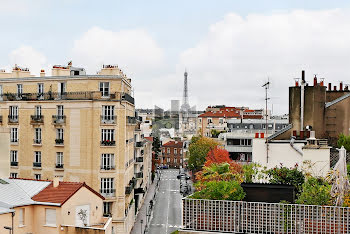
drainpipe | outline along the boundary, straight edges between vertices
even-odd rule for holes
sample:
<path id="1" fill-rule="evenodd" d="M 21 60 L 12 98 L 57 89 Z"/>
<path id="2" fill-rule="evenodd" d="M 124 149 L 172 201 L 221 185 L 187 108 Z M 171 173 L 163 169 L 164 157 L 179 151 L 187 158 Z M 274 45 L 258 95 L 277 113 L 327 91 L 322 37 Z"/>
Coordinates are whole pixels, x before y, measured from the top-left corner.
<path id="1" fill-rule="evenodd" d="M 305 80 L 305 72 L 303 69 L 302 73 L 301 90 L 301 106 L 300 123 L 300 131 L 303 131 L 304 129 L 304 96 Z"/>
<path id="2" fill-rule="evenodd" d="M 291 147 L 295 150 L 302 156 L 303 156 L 303 151 L 299 148 L 294 145 L 295 139 L 295 137 L 293 136 L 290 141 L 290 143 Z"/>

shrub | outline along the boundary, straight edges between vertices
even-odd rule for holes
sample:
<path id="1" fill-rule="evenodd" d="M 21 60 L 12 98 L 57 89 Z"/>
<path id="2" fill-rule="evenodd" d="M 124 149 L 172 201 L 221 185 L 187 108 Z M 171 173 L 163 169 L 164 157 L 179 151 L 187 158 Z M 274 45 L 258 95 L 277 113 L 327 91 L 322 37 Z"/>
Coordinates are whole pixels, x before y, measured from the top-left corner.
<path id="1" fill-rule="evenodd" d="M 191 198 L 198 199 L 222 200 L 242 201 L 245 196 L 245 193 L 239 182 L 233 180 L 231 181 L 215 181 L 205 182 L 202 190 L 195 192 L 192 196 L 191 194 Z"/>
<path id="2" fill-rule="evenodd" d="M 331 185 L 330 185 L 325 181 L 321 178 L 309 177 L 306 182 L 302 185 L 302 191 L 297 200 L 296 203 L 300 204 L 313 205 L 332 205 L 333 201 L 330 193 L 331 189 Z"/>
<path id="3" fill-rule="evenodd" d="M 243 165 L 242 169 L 243 171 L 243 181 L 246 183 L 252 183 L 256 181 L 256 180 L 263 179 L 264 175 L 264 171 L 259 172 L 259 168 L 261 168 L 261 166 L 259 164 L 255 163 L 251 163 L 249 164 Z"/>
<path id="4" fill-rule="evenodd" d="M 281 167 L 279 168 L 277 167 L 267 170 L 267 174 L 269 178 L 271 184 L 279 184 L 292 185 L 296 188 L 298 193 L 301 191 L 305 178 L 302 172 L 298 170 L 297 165 L 293 168 Z"/>
<path id="5" fill-rule="evenodd" d="M 341 146 L 345 146 L 343 147 L 348 151 L 350 151 L 350 136 L 347 136 L 341 133 L 339 136 L 337 143 L 338 147 L 341 148 Z"/>

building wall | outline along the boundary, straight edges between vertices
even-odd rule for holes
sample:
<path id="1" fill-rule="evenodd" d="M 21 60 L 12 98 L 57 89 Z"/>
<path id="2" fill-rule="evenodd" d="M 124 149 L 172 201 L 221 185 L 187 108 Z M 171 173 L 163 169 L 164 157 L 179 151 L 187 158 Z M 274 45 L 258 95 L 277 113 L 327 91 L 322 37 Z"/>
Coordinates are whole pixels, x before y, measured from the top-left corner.
<path id="1" fill-rule="evenodd" d="M 161 150 L 162 155 L 161 156 L 162 159 L 160 164 L 167 165 L 171 168 L 180 168 L 180 165 L 182 168 L 183 162 L 183 158 L 184 160 L 183 153 L 183 149 L 182 147 L 164 146 L 161 148 L 162 152 Z M 168 149 L 170 149 L 170 153 L 168 155 L 167 150 Z M 177 154 L 174 153 L 175 149 L 177 149 Z M 170 162 L 167 161 L 169 157 L 170 161 Z M 176 162 L 174 161 L 176 158 Z"/>
<path id="2" fill-rule="evenodd" d="M 10 156 L 9 158 L 10 152 L 10 138 L 9 129 L 7 128 L 0 127 L 0 178 L 5 177 L 9 177 L 10 173 Z"/>

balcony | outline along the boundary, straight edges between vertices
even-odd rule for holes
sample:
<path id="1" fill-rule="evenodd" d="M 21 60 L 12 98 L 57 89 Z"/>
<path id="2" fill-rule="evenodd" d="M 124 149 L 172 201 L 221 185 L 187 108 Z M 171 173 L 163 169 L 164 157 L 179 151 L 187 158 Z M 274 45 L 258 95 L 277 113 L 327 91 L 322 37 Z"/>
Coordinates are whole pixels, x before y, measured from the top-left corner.
<path id="1" fill-rule="evenodd" d="M 19 118 L 19 116 L 17 115 L 9 115 L 8 118 L 8 124 L 18 124 Z"/>
<path id="2" fill-rule="evenodd" d="M 135 142 L 135 147 L 137 148 L 139 148 L 143 147 L 144 143 L 143 141 L 137 141 L 139 142 Z"/>
<path id="3" fill-rule="evenodd" d="M 55 125 L 61 125 L 66 123 L 66 116 L 64 115 L 52 115 L 53 123 Z"/>
<path id="4" fill-rule="evenodd" d="M 129 195 L 130 194 L 131 194 L 133 190 L 133 186 L 129 185 L 125 187 L 125 194 Z"/>
<path id="5" fill-rule="evenodd" d="M 100 170 L 114 170 L 115 168 L 115 166 L 106 165 L 102 165 L 100 168 L 102 169 Z"/>
<path id="6" fill-rule="evenodd" d="M 3 118 L 1 114 L 0 116 L 0 124 L 4 123 L 3 122 Z"/>
<path id="7" fill-rule="evenodd" d="M 55 139 L 55 144 L 58 145 L 63 145 L 64 144 L 64 140 L 62 139 Z"/>
<path id="8" fill-rule="evenodd" d="M 101 124 L 115 124 L 116 117 L 115 115 L 105 116 L 106 115 L 101 115 Z"/>
<path id="9" fill-rule="evenodd" d="M 18 166 L 18 162 L 11 162 L 10 165 L 13 166 Z"/>
<path id="10" fill-rule="evenodd" d="M 100 193 L 105 197 L 115 197 L 115 189 L 100 189 Z"/>
<path id="11" fill-rule="evenodd" d="M 105 140 L 101 141 L 101 146 L 115 146 L 115 141 L 113 140 Z"/>
<path id="12" fill-rule="evenodd" d="M 41 145 L 42 144 L 42 140 L 40 139 L 33 139 L 33 144 Z"/>
<path id="13" fill-rule="evenodd" d="M 134 104 L 134 98 L 130 95 L 127 93 L 122 93 L 121 98 L 123 100 L 127 101 L 132 104 Z"/>
<path id="14" fill-rule="evenodd" d="M 42 166 L 41 162 L 33 162 L 33 167 L 37 168 L 41 168 L 41 164 Z"/>
<path id="15" fill-rule="evenodd" d="M 64 164 L 60 163 L 56 163 L 55 166 L 56 169 L 63 169 L 64 168 Z"/>
<path id="16" fill-rule="evenodd" d="M 43 124 L 44 122 L 44 116 L 42 115 L 31 115 L 31 124 Z"/>
<path id="17" fill-rule="evenodd" d="M 135 177 L 138 179 L 142 179 L 143 177 L 143 173 L 141 172 L 137 172 L 139 173 L 135 173 Z"/>
<path id="18" fill-rule="evenodd" d="M 143 160 L 144 162 L 143 157 L 137 157 L 136 160 L 136 162 L 143 162 Z"/>
<path id="19" fill-rule="evenodd" d="M 132 125 L 136 124 L 136 117 L 128 116 L 126 116 L 126 122 L 128 125 Z"/>
<path id="20" fill-rule="evenodd" d="M 17 145 L 19 141 L 19 139 L 10 139 L 10 143 L 14 145 Z"/>

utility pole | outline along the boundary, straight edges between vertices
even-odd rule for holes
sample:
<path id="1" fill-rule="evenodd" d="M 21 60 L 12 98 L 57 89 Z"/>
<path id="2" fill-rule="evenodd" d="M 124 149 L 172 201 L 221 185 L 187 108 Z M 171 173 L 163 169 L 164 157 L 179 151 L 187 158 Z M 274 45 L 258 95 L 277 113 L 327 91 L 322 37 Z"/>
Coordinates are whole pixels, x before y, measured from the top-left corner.
<path id="1" fill-rule="evenodd" d="M 268 98 L 268 94 L 267 91 L 269 88 L 269 84 L 270 86 L 269 78 L 268 81 L 261 87 L 265 87 L 265 129 L 266 145 L 266 161 L 268 164 L 268 140 L 267 136 L 268 132 L 268 114 L 267 110 L 268 106 L 268 100 L 271 98 Z"/>

